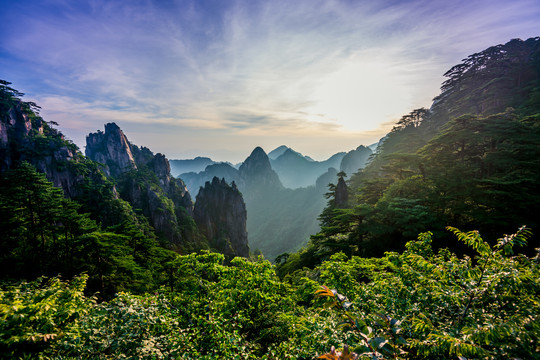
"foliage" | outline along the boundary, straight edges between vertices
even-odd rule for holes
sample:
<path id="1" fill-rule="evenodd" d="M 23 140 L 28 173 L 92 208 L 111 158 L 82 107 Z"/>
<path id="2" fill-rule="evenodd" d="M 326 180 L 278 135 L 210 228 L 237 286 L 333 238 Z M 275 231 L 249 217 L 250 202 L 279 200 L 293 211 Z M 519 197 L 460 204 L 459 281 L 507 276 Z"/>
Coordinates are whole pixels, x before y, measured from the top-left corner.
<path id="1" fill-rule="evenodd" d="M 402 254 L 388 253 L 384 258 L 388 265 L 386 270 L 374 273 L 371 281 L 357 288 L 345 285 L 355 296 L 350 302 L 336 291 L 324 288 L 317 293 L 332 300 L 329 305 L 340 309 L 346 326 L 359 334 L 357 342 L 348 344 L 360 357 L 379 358 L 450 358 L 454 357 L 471 358 L 538 358 L 540 347 L 538 340 L 540 329 L 538 325 L 539 307 L 538 295 L 540 290 L 538 258 L 529 258 L 523 255 L 513 255 L 515 246 L 523 246 L 531 235 L 527 228 L 521 228 L 516 234 L 500 238 L 495 246 L 491 247 L 476 231 L 462 232 L 454 228 L 449 228 L 459 239 L 477 253 L 475 259 L 468 257 L 459 258 L 447 249 L 434 253 L 431 248 L 431 233 L 421 234 L 418 240 L 407 243 L 407 250 Z M 334 258 L 325 268 L 333 268 L 332 274 L 349 273 L 349 279 L 359 275 L 358 259 L 345 260 Z M 340 287 L 350 281 L 336 283 Z"/>
<path id="2" fill-rule="evenodd" d="M 446 248 L 437 252 L 431 248 L 432 234 L 420 234 L 417 240 L 407 243 L 404 253 L 388 253 L 382 258 L 349 257 L 337 254 L 321 264 L 309 278 L 299 278 L 293 285 L 279 280 L 268 260 L 252 261 L 236 258 L 228 265 L 223 265 L 224 255 L 209 252 L 179 256 L 168 264 L 175 275 L 168 287 L 152 294 L 138 295 L 120 293 L 112 300 L 100 303 L 82 294 L 87 276 L 77 277 L 70 282 L 40 279 L 34 282 L 2 286 L 0 301 L 2 321 L 0 346 L 5 356 L 26 358 L 136 358 L 145 359 L 168 358 L 311 359 L 318 355 L 323 359 L 357 359 L 505 358 L 537 359 L 540 352 L 539 334 L 540 254 L 533 258 L 515 254 L 516 247 L 524 245 L 532 233 L 524 227 L 515 234 L 501 237 L 493 247 L 475 231 L 465 232 L 449 228 L 461 242 L 475 251 L 476 257 L 457 256 Z M 331 284 L 333 290 L 320 284 Z"/>
<path id="3" fill-rule="evenodd" d="M 22 279 L 34 279 L 41 275 L 52 276 L 60 274 L 68 278 L 84 272 L 89 274 L 89 291 L 100 291 L 100 296 L 108 298 L 117 292 L 126 290 L 142 292 L 156 288 L 166 281 L 165 265 L 172 257 L 173 253 L 160 247 L 154 238 L 142 232 L 137 224 L 127 221 L 103 231 L 86 213 L 81 213 L 81 206 L 74 201 L 64 198 L 60 189 L 55 187 L 29 163 L 23 162 L 19 167 L 8 171 L 0 178 L 0 230 L 3 235 L 0 245 L 1 253 L 0 258 L 1 278 Z"/>
<path id="4" fill-rule="evenodd" d="M 70 282 L 63 282 L 56 278 L 49 279 L 41 278 L 33 282 L 2 286 L 0 293 L 0 352 L 2 358 L 15 358 L 39 354 L 53 345 L 73 336 L 69 331 L 68 327 L 88 315 L 88 311 L 95 302 L 92 298 L 87 298 L 82 294 L 86 283 L 87 276 L 83 275 L 75 278 Z"/>

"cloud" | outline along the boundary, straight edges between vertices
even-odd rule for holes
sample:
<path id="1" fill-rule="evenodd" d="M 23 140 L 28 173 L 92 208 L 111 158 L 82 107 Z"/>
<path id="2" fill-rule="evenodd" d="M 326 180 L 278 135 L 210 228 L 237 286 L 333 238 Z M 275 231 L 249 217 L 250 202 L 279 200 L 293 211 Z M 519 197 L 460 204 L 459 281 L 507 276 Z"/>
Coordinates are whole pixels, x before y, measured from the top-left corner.
<path id="1" fill-rule="evenodd" d="M 244 0 L 229 1 L 181 0 L 169 2 L 99 0 L 71 2 L 58 0 L 10 2 L 0 17 L 0 65 L 10 64 L 5 77 L 10 81 L 21 80 L 24 89 L 39 102 L 47 115 L 80 138 L 83 130 L 102 128 L 104 122 L 116 121 L 136 133 L 149 123 L 182 136 L 195 136 L 202 143 L 216 131 L 222 132 L 220 144 L 239 142 L 242 137 L 272 138 L 277 134 L 302 143 L 319 141 L 324 134 L 340 149 L 339 137 L 370 141 L 390 130 L 393 122 L 416 107 L 427 106 L 438 91 L 444 72 L 469 54 L 516 37 L 536 36 L 540 5 L 535 0 L 498 1 L 476 0 L 454 2 L 427 0 L 366 2 L 333 0 L 264 1 Z M 211 142 L 205 146 L 218 146 Z"/>

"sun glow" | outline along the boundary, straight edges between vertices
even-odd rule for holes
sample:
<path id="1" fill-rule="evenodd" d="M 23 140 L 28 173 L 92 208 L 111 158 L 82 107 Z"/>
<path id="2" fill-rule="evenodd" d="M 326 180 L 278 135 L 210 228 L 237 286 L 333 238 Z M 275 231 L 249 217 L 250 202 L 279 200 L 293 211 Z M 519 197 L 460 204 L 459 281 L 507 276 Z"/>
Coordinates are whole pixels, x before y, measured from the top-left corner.
<path id="1" fill-rule="evenodd" d="M 397 68 L 392 66 L 389 62 L 377 62 L 373 60 L 364 60 L 350 61 L 336 71 L 327 75 L 321 79 L 319 87 L 315 92 L 316 105 L 309 109 L 310 114 L 323 114 L 326 119 L 333 121 L 351 131 L 367 131 L 377 129 L 381 123 L 392 121 L 402 115 L 403 109 L 409 107 L 411 100 L 410 90 L 401 80 L 405 74 L 399 73 Z"/>

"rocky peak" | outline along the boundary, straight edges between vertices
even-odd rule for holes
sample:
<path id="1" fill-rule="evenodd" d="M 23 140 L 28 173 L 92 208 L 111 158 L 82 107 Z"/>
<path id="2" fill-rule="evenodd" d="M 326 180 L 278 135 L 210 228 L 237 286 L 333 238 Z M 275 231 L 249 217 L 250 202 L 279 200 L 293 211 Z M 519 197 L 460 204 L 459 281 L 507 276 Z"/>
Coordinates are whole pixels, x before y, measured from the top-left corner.
<path id="1" fill-rule="evenodd" d="M 254 187 L 270 187 L 274 188 L 277 187 L 281 189 L 282 185 L 276 172 L 272 168 L 268 156 L 261 147 L 256 147 L 240 167 L 239 170 L 241 176 L 244 180 L 247 188 Z"/>
<path id="2" fill-rule="evenodd" d="M 0 86 L 0 146 L 0 172 L 6 171 L 24 161 L 31 163 L 37 170 L 45 174 L 48 180 L 58 187 L 62 188 L 66 196 L 75 197 L 81 193 L 77 186 L 84 178 L 71 165 L 72 160 L 81 158 L 76 145 L 66 140 L 62 134 L 51 126 L 32 110 L 31 103 L 26 103 L 10 96 Z"/>
<path id="3" fill-rule="evenodd" d="M 348 199 L 348 189 L 347 185 L 342 176 L 340 176 L 338 180 L 338 182 L 335 189 L 335 207 L 338 208 L 343 208 L 347 207 Z"/>
<path id="4" fill-rule="evenodd" d="M 246 222 L 247 224 L 247 216 L 246 207 L 242 195 L 237 188 L 234 182 L 230 185 L 224 180 L 214 177 L 211 182 L 207 181 L 204 187 L 201 187 L 196 199 L 194 210 L 194 218 L 200 230 L 206 237 L 211 248 L 230 257 L 239 256 L 247 257 L 249 253 Z"/>
<path id="5" fill-rule="evenodd" d="M 90 133 L 86 138 L 86 147 L 85 154 L 93 160 L 105 165 L 104 171 L 111 176 L 116 177 L 123 173 L 137 168 L 136 162 L 132 153 L 131 145 L 122 131 L 115 123 L 109 123 L 105 125 L 105 132 Z"/>
<path id="6" fill-rule="evenodd" d="M 146 147 L 139 147 L 130 143 L 126 136 L 115 123 L 105 124 L 105 132 L 99 132 L 87 135 L 86 155 L 93 160 L 104 164 L 108 175 L 116 178 L 121 199 L 128 201 L 135 209 L 141 209 L 159 235 L 163 236 L 175 247 L 181 248 L 187 244 L 196 242 L 196 235 L 189 228 L 192 219 L 190 219 L 193 209 L 192 199 L 183 182 L 171 176 L 169 162 L 163 154 L 155 154 Z"/>

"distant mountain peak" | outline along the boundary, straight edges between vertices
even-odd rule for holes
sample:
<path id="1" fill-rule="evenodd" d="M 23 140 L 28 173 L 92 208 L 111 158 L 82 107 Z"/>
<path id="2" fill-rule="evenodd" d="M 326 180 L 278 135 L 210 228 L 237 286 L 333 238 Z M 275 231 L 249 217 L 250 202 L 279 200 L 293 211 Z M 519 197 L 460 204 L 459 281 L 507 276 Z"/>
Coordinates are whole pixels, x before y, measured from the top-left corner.
<path id="1" fill-rule="evenodd" d="M 289 148 L 280 156 L 291 156 L 300 157 L 304 158 L 304 156 L 300 153 L 296 151 L 291 148 Z"/>
<path id="2" fill-rule="evenodd" d="M 240 167 L 239 171 L 242 173 L 251 172 L 256 167 L 257 171 L 271 169 L 270 162 L 268 156 L 265 152 L 261 147 L 256 147 Z"/>
<path id="3" fill-rule="evenodd" d="M 268 153 L 268 157 L 273 160 L 277 159 L 280 156 L 290 148 L 285 145 L 282 145 L 280 146 Z"/>
<path id="4" fill-rule="evenodd" d="M 261 156 L 263 153 L 266 158 L 267 156 L 267 155 L 265 151 L 259 146 L 257 146 L 252 152 L 250 155 L 250 157 L 255 156 Z"/>
<path id="5" fill-rule="evenodd" d="M 240 167 L 239 170 L 241 177 L 245 179 L 247 184 L 256 184 L 270 186 L 276 186 L 280 187 L 282 186 L 277 174 L 271 167 L 270 160 L 268 156 L 261 147 L 256 147 Z"/>

